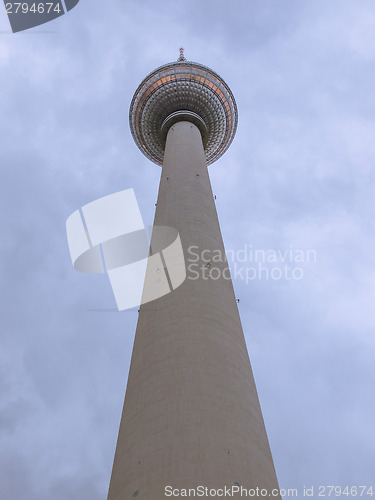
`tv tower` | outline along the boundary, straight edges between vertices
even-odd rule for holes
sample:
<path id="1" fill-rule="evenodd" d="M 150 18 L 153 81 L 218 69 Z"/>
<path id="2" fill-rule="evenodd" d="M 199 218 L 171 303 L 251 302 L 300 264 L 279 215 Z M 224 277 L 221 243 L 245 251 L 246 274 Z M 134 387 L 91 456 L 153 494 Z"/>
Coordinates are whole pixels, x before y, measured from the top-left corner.
<path id="1" fill-rule="evenodd" d="M 235 135 L 237 124 L 237 108 L 233 94 L 222 78 L 206 66 L 185 60 L 182 48 L 178 60 L 155 69 L 141 82 L 132 99 L 129 116 L 132 135 L 139 149 L 152 161 L 162 167 L 154 225 L 172 227 L 179 232 L 185 256 L 187 276 L 183 284 L 168 294 L 140 307 L 128 381 L 109 490 L 108 500 L 161 500 L 190 489 L 190 496 L 210 497 L 210 489 L 224 491 L 225 486 L 239 498 L 241 489 L 254 490 L 259 498 L 265 490 L 269 496 L 280 499 L 277 480 L 230 276 L 207 168 L 227 150 Z M 189 265 L 194 265 L 194 273 L 189 271 Z M 214 255 L 223 256 L 218 262 Z"/>

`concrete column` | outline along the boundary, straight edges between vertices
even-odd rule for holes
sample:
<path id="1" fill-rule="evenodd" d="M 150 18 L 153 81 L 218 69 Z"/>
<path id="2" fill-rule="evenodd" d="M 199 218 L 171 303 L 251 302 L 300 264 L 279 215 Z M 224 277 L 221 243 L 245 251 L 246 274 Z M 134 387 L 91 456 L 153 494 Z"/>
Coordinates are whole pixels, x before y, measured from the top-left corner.
<path id="1" fill-rule="evenodd" d="M 154 225 L 167 225 L 178 230 L 183 245 L 187 268 L 187 278 L 181 286 L 166 296 L 141 306 L 134 345 L 126 394 L 110 486 L 108 500 L 128 500 L 134 498 L 145 500 L 166 500 L 165 487 L 169 485 L 175 488 L 192 488 L 200 486 L 219 489 L 237 483 L 245 488 L 266 488 L 269 492 L 278 485 L 231 281 L 229 277 L 222 239 L 199 130 L 189 121 L 175 123 L 168 132 Z M 212 257 L 214 250 L 217 257 L 221 253 L 221 262 L 215 262 Z"/>

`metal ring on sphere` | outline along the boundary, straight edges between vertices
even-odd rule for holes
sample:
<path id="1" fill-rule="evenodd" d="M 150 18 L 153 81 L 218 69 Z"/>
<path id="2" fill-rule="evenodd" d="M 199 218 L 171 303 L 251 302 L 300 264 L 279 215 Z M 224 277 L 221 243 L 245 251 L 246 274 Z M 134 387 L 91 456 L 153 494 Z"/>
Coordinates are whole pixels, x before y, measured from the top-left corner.
<path id="1" fill-rule="evenodd" d="M 180 110 L 182 111 L 177 111 L 168 116 L 163 122 L 161 128 L 161 135 L 163 142 L 164 146 L 165 146 L 167 134 L 171 126 L 176 123 L 180 121 L 188 121 L 196 125 L 200 131 L 202 137 L 203 145 L 206 146 L 208 137 L 208 130 L 206 125 L 200 116 L 190 111 L 184 110 Z"/>
<path id="2" fill-rule="evenodd" d="M 166 124 L 170 115 L 177 116 L 179 111 L 182 119 L 198 124 L 202 121 L 208 131 L 202 135 L 207 164 L 211 164 L 224 154 L 233 140 L 237 126 L 238 115 L 236 103 L 233 94 L 222 78 L 209 68 L 198 63 L 186 61 L 179 61 L 161 66 L 148 75 L 141 83 L 134 94 L 130 108 L 129 116 L 131 132 L 138 147 L 149 159 L 159 165 L 163 162 L 165 139 L 167 133 Z M 170 125 L 176 122 L 170 119 Z M 202 133 L 203 128 L 199 126 Z"/>

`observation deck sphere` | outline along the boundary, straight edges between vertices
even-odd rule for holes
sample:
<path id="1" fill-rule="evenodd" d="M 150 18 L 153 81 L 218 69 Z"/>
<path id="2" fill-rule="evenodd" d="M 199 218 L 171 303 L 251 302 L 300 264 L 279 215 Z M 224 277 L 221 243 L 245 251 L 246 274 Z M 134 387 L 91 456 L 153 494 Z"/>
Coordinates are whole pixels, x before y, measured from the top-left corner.
<path id="1" fill-rule="evenodd" d="M 238 115 L 236 103 L 233 94 L 222 78 L 212 70 L 201 64 L 184 60 L 167 64 L 159 67 L 152 72 L 141 82 L 134 95 L 131 103 L 129 115 L 131 132 L 137 145 L 147 158 L 162 166 L 166 136 L 169 128 L 177 121 L 186 120 L 196 124 L 201 131 L 207 163 L 210 164 L 217 160 L 227 150 L 233 139 L 236 131 Z"/>

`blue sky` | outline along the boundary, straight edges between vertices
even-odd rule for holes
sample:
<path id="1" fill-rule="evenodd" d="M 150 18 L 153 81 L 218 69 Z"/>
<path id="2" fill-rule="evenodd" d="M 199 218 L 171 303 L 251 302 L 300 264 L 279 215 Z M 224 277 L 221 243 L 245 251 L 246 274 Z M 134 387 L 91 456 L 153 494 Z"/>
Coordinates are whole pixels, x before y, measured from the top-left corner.
<path id="1" fill-rule="evenodd" d="M 106 277 L 76 273 L 72 268 L 65 233 L 65 220 L 74 210 L 89 202 L 122 189 L 134 188 L 145 223 L 152 223 L 161 171 L 137 150 L 128 127 L 128 110 L 133 93 L 142 79 L 157 66 L 177 59 L 179 45 L 184 45 L 187 58 L 209 66 L 224 78 L 236 96 L 239 112 L 238 132 L 228 152 L 209 169 L 226 249 L 236 251 L 247 245 L 257 249 L 315 249 L 317 262 L 304 263 L 302 280 L 234 279 L 243 326 L 281 488 L 301 488 L 305 485 L 374 485 L 375 446 L 374 421 L 375 350 L 374 329 L 375 269 L 374 203 L 375 181 L 375 8 L 372 0 L 339 0 L 306 2 L 266 0 L 234 1 L 83 1 L 68 14 L 32 31 L 12 35 L 4 9 L 0 9 L 0 219 L 1 223 L 0 442 L 0 497 L 9 500 L 93 500 L 106 499 L 137 318 L 137 312 L 97 311 L 116 307 Z"/>

